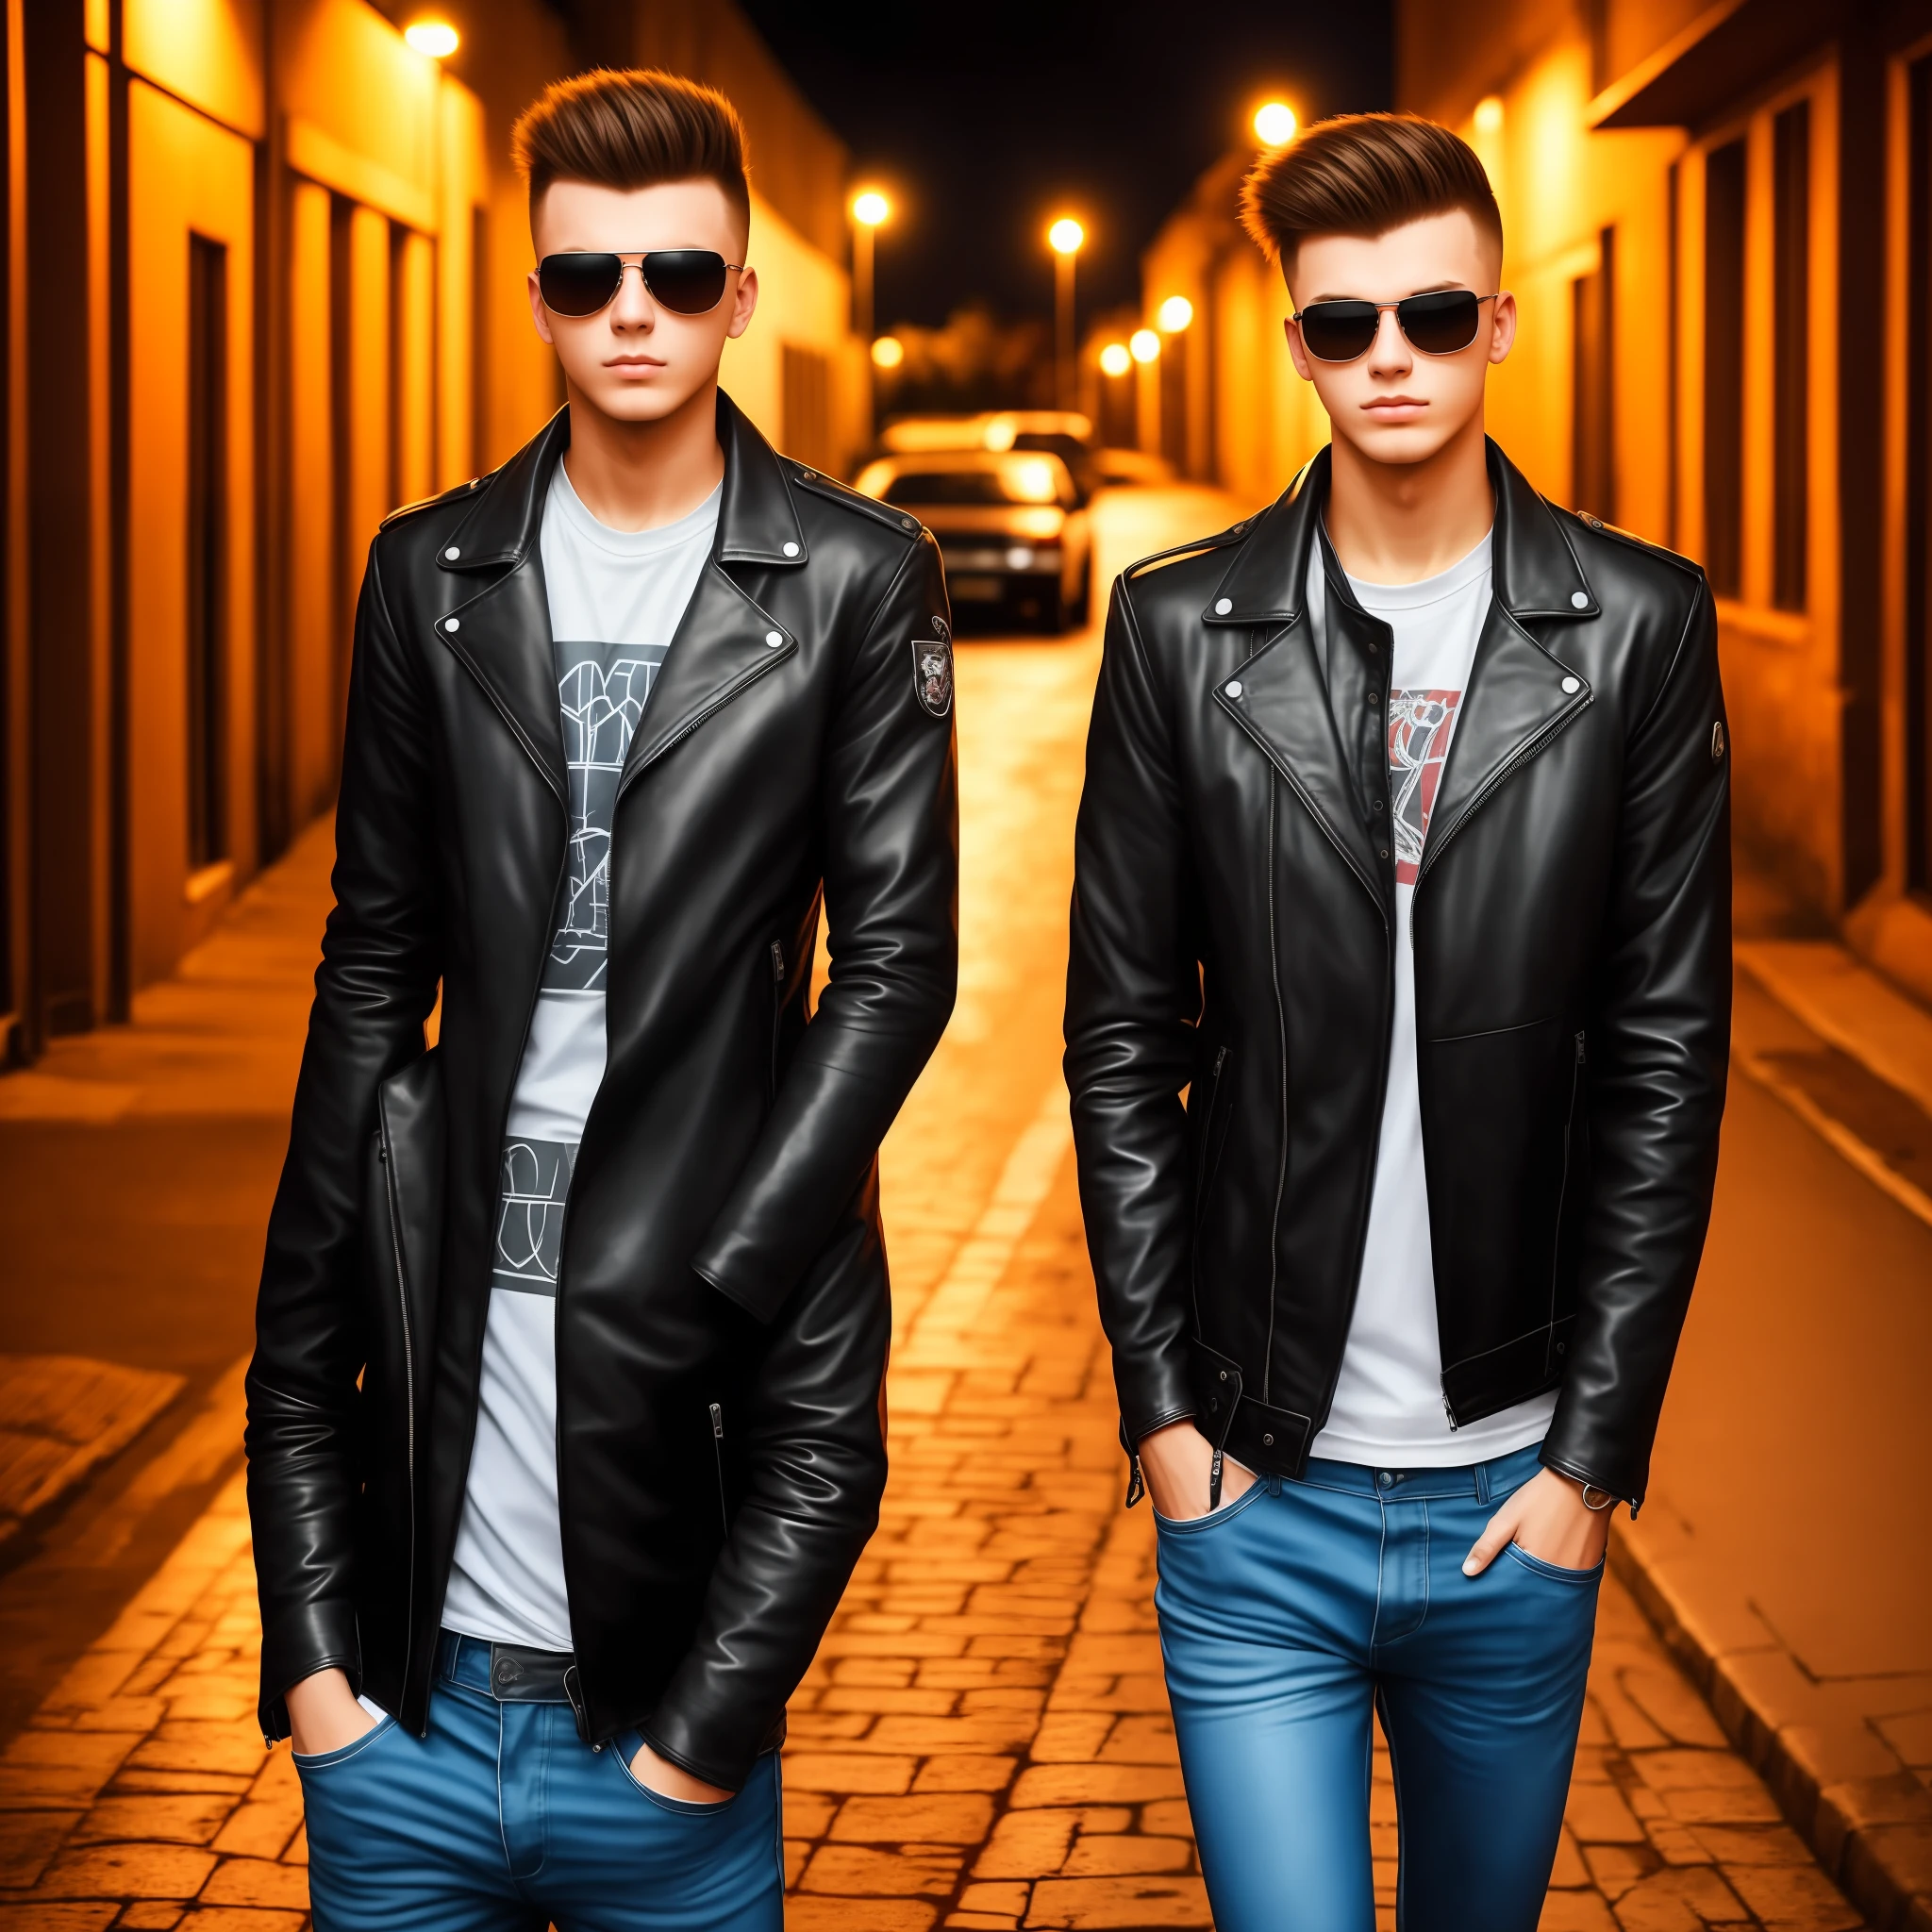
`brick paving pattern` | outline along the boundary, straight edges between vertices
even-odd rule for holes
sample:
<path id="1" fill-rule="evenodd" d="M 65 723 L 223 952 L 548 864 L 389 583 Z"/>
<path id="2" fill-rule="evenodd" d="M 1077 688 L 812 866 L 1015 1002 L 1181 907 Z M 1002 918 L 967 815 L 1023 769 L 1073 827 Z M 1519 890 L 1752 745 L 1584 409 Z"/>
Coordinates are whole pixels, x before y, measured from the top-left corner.
<path id="1" fill-rule="evenodd" d="M 928 1927 L 1199 1927 L 1209 1924 L 1166 1708 L 1152 1607 L 1154 1526 L 1145 1507 L 1124 1514 L 1112 1392 L 1083 1245 L 1056 1061 L 1070 833 L 1085 706 L 1097 654 L 1091 644 L 964 654 L 960 667 L 964 803 L 962 926 L 969 942 L 958 1018 L 889 1145 L 884 1178 L 895 1281 L 895 1347 L 889 1387 L 893 1469 L 881 1525 L 793 1707 L 786 1763 L 788 1924 L 796 1932 L 925 1932 Z M 0 1757 L 0 1932 L 100 1932 L 108 1926 L 295 1932 L 307 1923 L 300 1792 L 287 1749 L 265 1752 L 252 1718 L 258 1631 L 239 1478 Z M 1749 1925 L 1824 1932 L 1858 1925 L 1612 1575 L 1604 1595 L 1588 1719 L 1544 1926 L 1648 1932 Z M 1393 1924 L 1394 1822 L 1386 1760 L 1378 1752 L 1374 1799 L 1381 1920 Z"/>

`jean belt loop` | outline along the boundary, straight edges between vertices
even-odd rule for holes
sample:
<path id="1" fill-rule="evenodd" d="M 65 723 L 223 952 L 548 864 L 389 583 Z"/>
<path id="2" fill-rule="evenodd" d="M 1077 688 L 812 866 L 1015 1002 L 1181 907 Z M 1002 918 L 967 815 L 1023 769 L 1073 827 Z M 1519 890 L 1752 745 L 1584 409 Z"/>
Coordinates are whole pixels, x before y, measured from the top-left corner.
<path id="1" fill-rule="evenodd" d="M 1479 1503 L 1487 1505 L 1491 1499 L 1490 1466 L 1488 1462 L 1480 1462 L 1475 1465 L 1474 1473 L 1475 1494 Z"/>

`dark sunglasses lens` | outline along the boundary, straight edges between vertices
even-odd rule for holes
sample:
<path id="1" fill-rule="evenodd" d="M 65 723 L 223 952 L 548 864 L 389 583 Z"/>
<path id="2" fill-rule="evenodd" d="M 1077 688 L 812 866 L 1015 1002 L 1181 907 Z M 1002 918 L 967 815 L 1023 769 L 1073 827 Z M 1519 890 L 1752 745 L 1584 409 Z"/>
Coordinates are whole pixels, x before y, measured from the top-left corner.
<path id="1" fill-rule="evenodd" d="M 1376 308 L 1368 302 L 1340 301 L 1313 304 L 1300 313 L 1302 339 L 1308 354 L 1317 359 L 1332 362 L 1349 362 L 1365 354 L 1374 340 L 1378 319 Z"/>
<path id="2" fill-rule="evenodd" d="M 609 303 L 616 291 L 623 271 L 619 256 L 608 253 L 568 253 L 546 256 L 539 264 L 540 290 L 545 305 L 554 314 L 579 318 L 594 314 Z"/>
<path id="3" fill-rule="evenodd" d="M 664 308 L 681 315 L 698 315 L 715 308 L 724 293 L 726 266 L 722 255 L 707 250 L 651 251 L 644 258 L 644 275 L 651 294 Z"/>
<path id="4" fill-rule="evenodd" d="M 1450 291 L 1412 297 L 1399 304 L 1396 316 L 1406 336 L 1415 349 L 1432 355 L 1452 354 L 1469 346 L 1475 338 L 1480 311 L 1480 300 L 1470 291 Z"/>

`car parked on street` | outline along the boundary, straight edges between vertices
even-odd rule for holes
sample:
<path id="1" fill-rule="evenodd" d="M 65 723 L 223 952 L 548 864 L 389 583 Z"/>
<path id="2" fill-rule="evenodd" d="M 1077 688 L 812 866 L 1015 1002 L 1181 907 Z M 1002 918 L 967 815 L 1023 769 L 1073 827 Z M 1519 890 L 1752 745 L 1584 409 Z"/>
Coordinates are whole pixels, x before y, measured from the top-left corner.
<path id="1" fill-rule="evenodd" d="M 951 449 L 983 449 L 994 452 L 1041 450 L 1057 455 L 1066 464 L 1082 508 L 1105 481 L 1098 465 L 1100 448 L 1091 418 L 1074 410 L 1018 409 L 982 412 L 971 415 L 902 418 L 885 427 L 878 445 L 886 455 L 924 453 Z"/>
<path id="2" fill-rule="evenodd" d="M 931 529 L 941 548 L 950 597 L 957 611 L 1001 608 L 1018 621 L 1039 623 L 1057 633 L 1087 621 L 1092 559 L 1090 515 L 1065 461 L 1049 450 L 990 450 L 982 447 L 928 450 L 879 458 L 860 471 L 856 486 L 860 491 L 911 511 Z"/>

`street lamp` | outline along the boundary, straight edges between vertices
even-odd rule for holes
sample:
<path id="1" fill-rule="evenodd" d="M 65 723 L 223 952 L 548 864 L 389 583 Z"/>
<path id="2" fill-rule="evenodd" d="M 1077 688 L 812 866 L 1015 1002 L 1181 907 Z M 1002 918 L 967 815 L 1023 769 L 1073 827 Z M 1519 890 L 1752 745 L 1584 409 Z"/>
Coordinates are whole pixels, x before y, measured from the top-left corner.
<path id="1" fill-rule="evenodd" d="M 905 347 L 899 338 L 888 334 L 872 341 L 870 352 L 872 361 L 875 367 L 883 371 L 891 371 L 901 366 L 905 358 Z"/>
<path id="2" fill-rule="evenodd" d="M 1047 240 L 1056 258 L 1056 304 L 1057 392 L 1060 408 L 1073 408 L 1076 380 L 1075 351 L 1075 301 L 1074 268 L 1076 257 L 1087 237 L 1082 224 L 1069 215 L 1055 219 L 1047 232 Z"/>
<path id="3" fill-rule="evenodd" d="M 412 23 L 404 29 L 405 42 L 416 53 L 440 60 L 453 54 L 459 44 L 459 37 L 456 28 L 443 20 L 433 18 L 425 18 Z"/>
<path id="4" fill-rule="evenodd" d="M 1298 119 L 1293 109 L 1285 102 L 1271 100 L 1258 108 L 1253 118 L 1253 126 L 1257 139 L 1267 148 L 1279 148 L 1292 142 L 1298 129 Z"/>
<path id="5" fill-rule="evenodd" d="M 871 341 L 874 329 L 874 256 L 875 230 L 889 220 L 892 209 L 886 194 L 875 189 L 866 189 L 856 193 L 849 208 L 854 226 L 854 287 L 856 332 L 864 340 Z"/>
<path id="6" fill-rule="evenodd" d="M 1112 341 L 1104 345 L 1099 352 L 1098 362 L 1102 373 L 1109 377 L 1117 378 L 1127 374 L 1133 363 L 1133 358 L 1126 344 L 1117 341 Z"/>
<path id="7" fill-rule="evenodd" d="M 1172 335 L 1179 334 L 1189 327 L 1193 318 L 1193 307 L 1186 296 L 1173 295 L 1162 301 L 1158 311 L 1157 318 L 1160 331 Z"/>
<path id="8" fill-rule="evenodd" d="M 1154 329 L 1143 327 L 1133 332 L 1129 339 L 1128 347 L 1129 353 L 1134 360 L 1144 365 L 1156 361 L 1160 355 L 1161 347 L 1159 337 Z"/>

